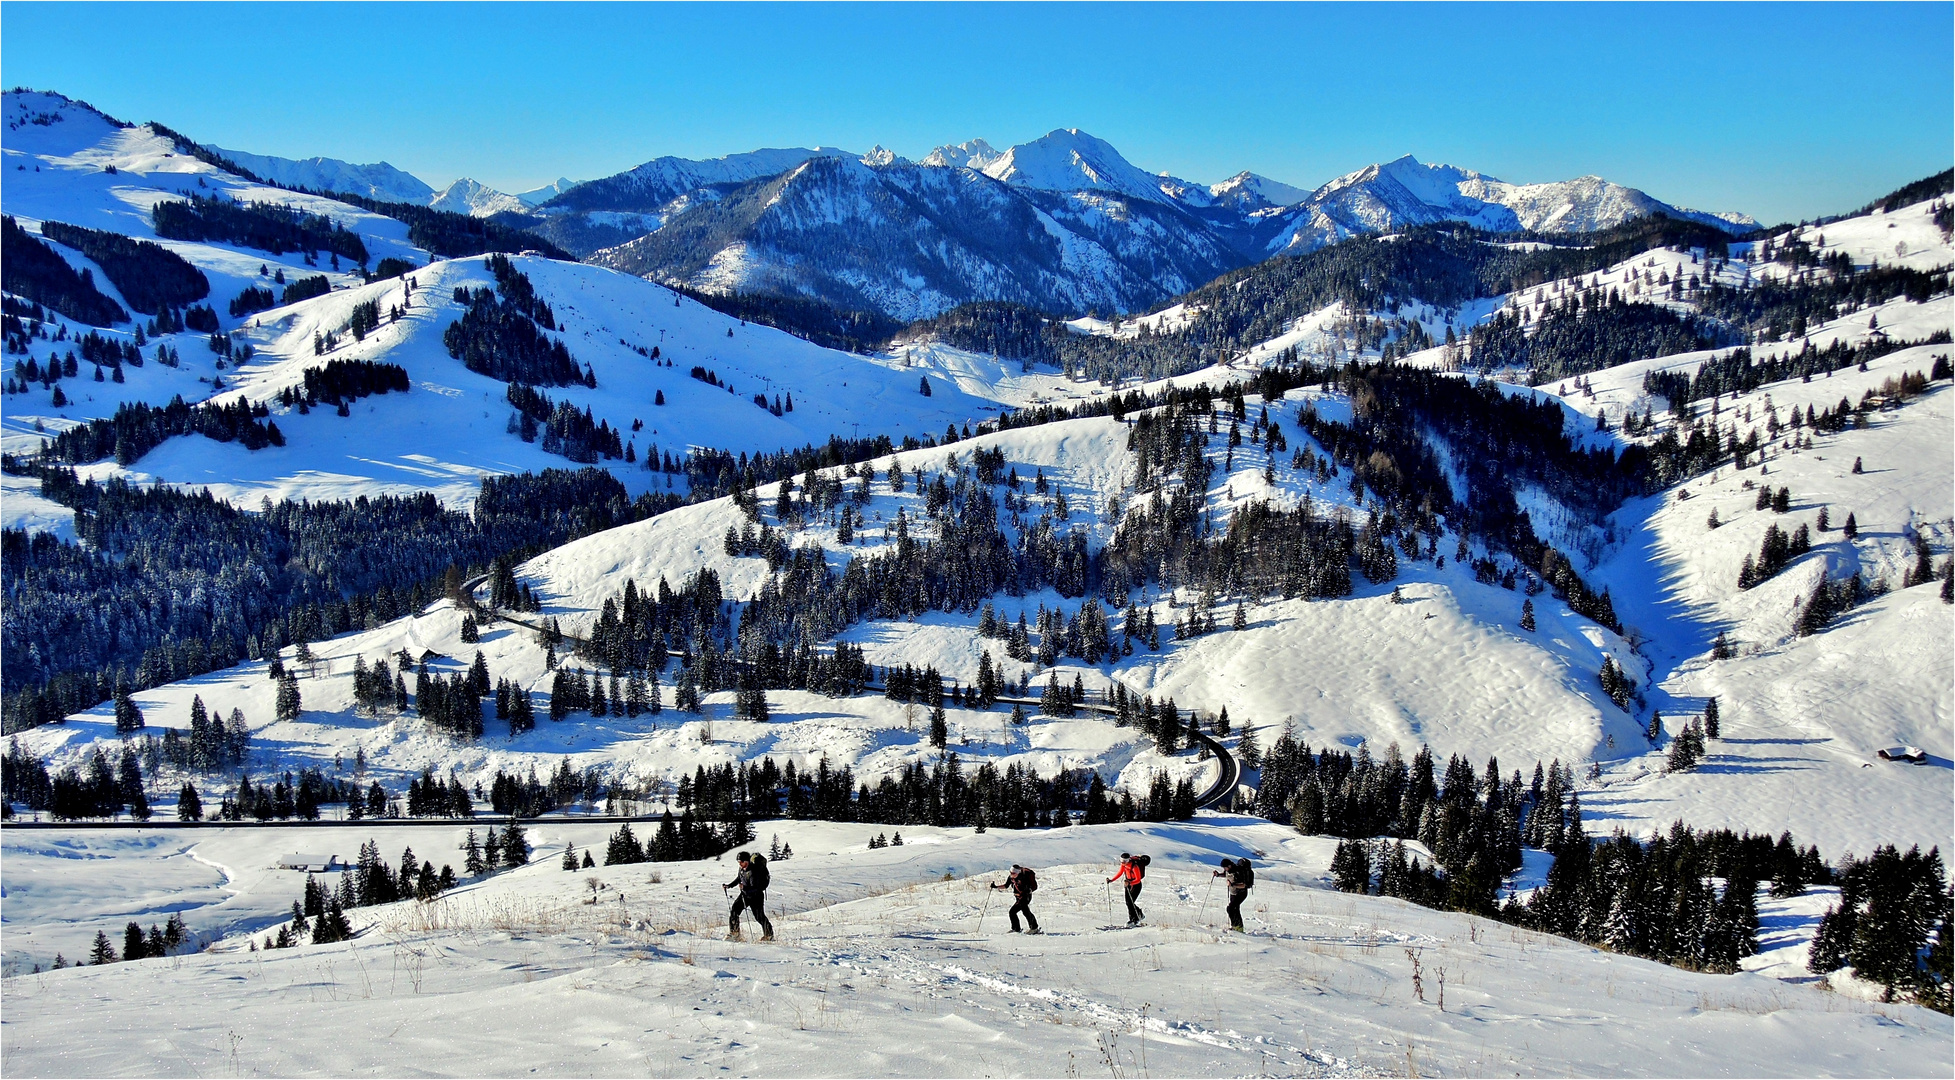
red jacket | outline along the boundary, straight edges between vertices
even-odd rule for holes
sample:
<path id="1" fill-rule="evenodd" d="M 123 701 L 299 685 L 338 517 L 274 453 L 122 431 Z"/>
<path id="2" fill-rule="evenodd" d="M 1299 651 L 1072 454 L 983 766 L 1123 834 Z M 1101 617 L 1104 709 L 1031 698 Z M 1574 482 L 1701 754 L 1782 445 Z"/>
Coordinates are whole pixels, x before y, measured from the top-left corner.
<path id="1" fill-rule="evenodd" d="M 1122 864 L 1120 869 L 1113 878 L 1107 879 L 1110 881 L 1123 881 L 1132 885 L 1140 885 L 1144 876 L 1144 871 L 1138 864 L 1131 861 L 1127 861 Z"/>

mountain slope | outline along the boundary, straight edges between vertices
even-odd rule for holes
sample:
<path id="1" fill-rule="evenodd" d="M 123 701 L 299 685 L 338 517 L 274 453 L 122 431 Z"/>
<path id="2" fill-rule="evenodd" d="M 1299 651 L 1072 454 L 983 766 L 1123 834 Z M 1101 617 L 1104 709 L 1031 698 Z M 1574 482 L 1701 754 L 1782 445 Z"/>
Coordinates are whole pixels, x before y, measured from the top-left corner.
<path id="1" fill-rule="evenodd" d="M 871 309 L 905 319 L 927 316 L 972 299 L 1003 298 L 1041 307 L 1128 309 L 1159 301 L 1235 265 L 1236 256 L 1184 210 L 1158 201 L 1095 190 L 1069 193 L 1009 185 L 973 171 L 897 163 L 875 170 L 850 159 L 815 159 L 777 178 L 752 183 L 690 208 L 650 235 L 593 256 L 593 261 L 637 274 L 716 292 L 765 292 L 812 297 L 845 309 Z"/>
<path id="2" fill-rule="evenodd" d="M 347 192 L 386 201 L 428 204 L 436 195 L 435 190 L 419 179 L 385 162 L 361 165 L 323 157 L 293 159 L 249 153 L 206 144 L 205 148 L 267 180 L 286 187 L 300 187 L 315 191 Z"/>
<path id="3" fill-rule="evenodd" d="M 1422 164 L 1409 155 L 1390 162 L 1372 165 L 1328 182 L 1286 213 L 1289 222 L 1265 247 L 1271 253 L 1303 253 L 1349 237 L 1444 221 L 1460 221 L 1485 230 L 1584 233 L 1605 230 L 1656 212 L 1738 233 L 1755 226 L 1755 221 L 1741 214 L 1709 214 L 1675 207 L 1637 191 L 1591 176 L 1561 182 L 1517 185 L 1451 166 Z"/>
<path id="4" fill-rule="evenodd" d="M 60 867 L 76 873 L 105 864 L 135 878 L 143 867 L 221 865 L 240 883 L 236 908 L 208 912 L 236 929 L 206 954 L 66 970 L 10 981 L 10 1063 L 17 1074 L 255 1070 L 276 1074 L 388 1069 L 410 1056 L 431 1074 L 705 1071 L 801 1076 L 1045 1074 L 1103 1059 L 1120 1074 L 1358 1076 L 1486 1072 L 1573 1075 L 1934 1075 L 1951 1050 L 1946 1020 L 1917 1006 L 1882 1006 L 1760 975 L 1706 976 L 1386 898 L 1354 897 L 1327 889 L 1330 843 L 1220 815 L 1190 824 L 1101 826 L 1024 833 L 904 827 L 904 847 L 867 850 L 874 828 L 795 820 L 770 829 L 797 853 L 772 869 L 775 942 L 723 941 L 725 863 L 713 860 L 560 872 L 563 849 L 600 850 L 609 827 L 550 822 L 533 828 L 530 865 L 473 880 L 438 900 L 355 909 L 353 941 L 272 951 L 245 948 L 283 922 L 303 875 L 269 868 L 288 846 L 315 842 L 299 829 L 217 829 L 173 861 L 119 836 L 57 836 L 89 854 Z M 1125 850 L 1152 852 L 1147 927 L 1108 931 L 1107 870 Z M 1041 938 L 1009 935 L 990 886 L 1015 862 L 1038 868 Z M 1254 852 L 1260 868 L 1241 937 L 1219 931 L 1221 899 L 1207 894 L 1216 861 Z M 459 830 L 375 828 L 346 835 L 452 864 Z M 259 984 L 306 986 L 324 1023 L 291 1025 L 289 1006 Z M 115 999 L 128 1015 L 105 1032 L 90 1026 L 90 1004 Z M 32 840 L 10 830 L 7 858 L 54 866 Z M 1769 915 L 1808 932 L 1812 921 L 1765 900 Z M 551 1037 L 512 1034 L 510 1014 Z"/>

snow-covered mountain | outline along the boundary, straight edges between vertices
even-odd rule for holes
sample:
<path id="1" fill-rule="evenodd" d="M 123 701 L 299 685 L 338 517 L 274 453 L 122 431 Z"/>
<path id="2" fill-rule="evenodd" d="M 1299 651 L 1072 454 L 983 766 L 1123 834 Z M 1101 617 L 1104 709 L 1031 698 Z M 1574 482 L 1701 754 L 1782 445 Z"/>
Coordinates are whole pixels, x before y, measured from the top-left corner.
<path id="1" fill-rule="evenodd" d="M 717 292 L 761 292 L 814 298 L 845 309 L 878 311 L 902 320 L 928 316 L 967 301 L 1004 298 L 1044 309 L 1129 309 L 1154 304 L 1240 264 L 1241 256 L 1191 213 L 1161 197 L 1141 198 L 1101 188 L 1066 192 L 1006 182 L 973 170 L 897 162 L 873 168 L 851 158 L 813 158 L 779 176 L 705 194 L 654 232 L 590 257 L 598 263 L 657 280 Z M 569 193 L 576 199 L 594 184 Z"/>
<path id="2" fill-rule="evenodd" d="M 527 206 L 537 206 L 575 187 L 578 182 L 565 178 L 560 178 L 553 183 L 539 188 L 517 193 L 516 197 Z"/>
<path id="3" fill-rule="evenodd" d="M 1211 198 L 1216 204 L 1230 206 L 1242 211 L 1250 212 L 1294 205 L 1307 199 L 1311 192 L 1243 170 L 1225 181 L 1210 186 L 1208 190 Z"/>
<path id="4" fill-rule="evenodd" d="M 1654 213 L 1698 222 L 1737 233 L 1753 228 L 1757 222 L 1742 213 L 1713 214 L 1671 206 L 1640 191 L 1590 176 L 1559 182 L 1516 185 L 1454 166 L 1424 164 L 1409 155 L 1346 174 L 1322 186 L 1288 211 L 1286 226 L 1265 247 L 1272 254 L 1299 254 L 1352 236 L 1444 221 L 1459 221 L 1493 231 L 1594 232 Z"/>
<path id="5" fill-rule="evenodd" d="M 205 332 L 152 333 L 143 340 L 147 358 L 168 345 L 177 362 L 120 365 L 116 378 L 23 386 L 5 400 L 7 452 L 31 452 L 46 432 L 113 415 L 126 402 L 268 401 L 333 359 L 393 363 L 407 370 L 416 390 L 363 398 L 349 417 L 277 407 L 287 445 L 255 451 L 193 435 L 168 440 L 125 468 L 108 461 L 83 466 L 84 471 L 201 485 L 254 505 L 257 497 L 342 497 L 427 490 L 456 505 L 472 499 L 483 475 L 539 470 L 569 463 L 511 432 L 504 383 L 468 370 L 448 354 L 441 335 L 463 310 L 453 292 L 493 286 L 480 258 L 441 261 L 409 240 L 407 224 L 343 203 L 250 181 L 177 151 L 172 139 L 145 126 L 127 126 L 57 95 L 7 93 L 1 209 L 37 237 L 44 221 L 66 222 L 160 244 L 203 274 L 219 330 L 253 355 L 243 362 L 212 352 Z M 550 390 L 619 430 L 635 428 L 640 452 L 654 442 L 675 454 L 695 446 L 754 452 L 820 442 L 836 432 L 922 436 L 981 418 L 999 407 L 996 388 L 939 383 L 928 398 L 919 393 L 919 372 L 830 349 L 713 311 L 653 283 L 597 266 L 520 256 L 514 260 L 556 314 L 555 337 L 595 373 L 598 386 Z M 157 235 L 150 209 L 187 191 L 319 213 L 362 238 L 372 263 L 395 258 L 417 268 L 411 295 L 395 277 L 366 282 L 351 264 L 334 270 L 325 256 L 295 250 L 277 254 L 238 243 L 163 239 Z M 86 332 L 134 345 L 134 322 L 89 328 L 49 312 L 44 336 L 26 342 L 12 360 L 59 358 Z M 402 309 L 402 315 L 358 339 L 344 330 L 357 307 L 366 302 Z M 51 243 L 55 253 L 92 277 L 108 298 L 134 311 L 108 274 L 75 249 Z M 289 303 L 274 303 L 292 281 L 324 277 L 332 291 Z M 665 477 L 614 460 L 613 465 L 634 493 L 664 485 Z M 759 392 L 793 399 L 794 409 L 775 416 L 751 400 Z M 272 297 L 236 314 L 231 304 L 260 289 Z M 34 515 L 10 487 L 8 514 Z M 693 365 L 716 373 L 717 385 L 687 375 Z M 321 351 L 314 334 L 340 337 L 337 347 Z"/>
<path id="6" fill-rule="evenodd" d="M 940 146 L 920 160 L 919 164 L 942 167 L 963 167 L 981 171 L 1002 155 L 985 140 L 980 138 L 957 144 Z"/>
<path id="7" fill-rule="evenodd" d="M 532 205 L 520 197 L 498 191 L 464 176 L 430 198 L 428 205 L 435 209 L 464 214 L 473 217 L 488 217 L 503 213 L 525 214 Z"/>
<path id="8" fill-rule="evenodd" d="M 204 148 L 271 182 L 284 186 L 326 192 L 344 192 L 386 201 L 426 204 L 436 197 L 434 189 L 418 178 L 387 163 L 355 164 L 324 157 L 294 159 L 249 153 L 206 144 Z"/>
<path id="9" fill-rule="evenodd" d="M 651 160 L 623 173 L 579 184 L 540 204 L 545 212 L 590 211 L 655 215 L 665 212 L 674 200 L 700 190 L 776 176 L 813 158 L 854 158 L 860 155 L 831 147 L 762 149 L 713 159 L 697 160 L 666 156 Z"/>

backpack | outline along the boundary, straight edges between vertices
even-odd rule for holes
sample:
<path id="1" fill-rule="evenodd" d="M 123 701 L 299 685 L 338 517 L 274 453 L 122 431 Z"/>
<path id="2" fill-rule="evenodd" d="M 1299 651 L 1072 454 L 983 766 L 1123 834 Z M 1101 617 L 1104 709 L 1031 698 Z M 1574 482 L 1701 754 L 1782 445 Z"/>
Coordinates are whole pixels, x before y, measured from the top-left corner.
<path id="1" fill-rule="evenodd" d="M 1144 875 L 1144 871 L 1151 861 L 1151 856 L 1144 854 L 1134 856 L 1133 863 Z"/>
<path id="2" fill-rule="evenodd" d="M 1235 884 L 1239 887 L 1246 889 L 1254 886 L 1254 872 L 1249 860 L 1246 857 L 1238 860 L 1235 864 L 1237 871 Z"/>
<path id="3" fill-rule="evenodd" d="M 749 867 L 749 878 L 752 888 L 756 890 L 765 890 L 770 885 L 770 875 L 765 857 L 756 853 L 751 857 Z"/>
<path id="4" fill-rule="evenodd" d="M 1036 891 L 1038 886 L 1035 872 L 1029 868 L 1021 868 L 1017 873 L 1019 891 L 1028 896 Z"/>

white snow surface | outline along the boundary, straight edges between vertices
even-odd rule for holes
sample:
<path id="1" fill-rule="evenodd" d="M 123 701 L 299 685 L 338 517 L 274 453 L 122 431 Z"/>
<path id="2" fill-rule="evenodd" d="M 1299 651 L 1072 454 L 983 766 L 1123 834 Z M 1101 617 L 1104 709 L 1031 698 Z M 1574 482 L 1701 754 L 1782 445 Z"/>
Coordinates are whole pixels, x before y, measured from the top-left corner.
<path id="1" fill-rule="evenodd" d="M 1913 1006 L 1885 1005 L 1757 974 L 1701 975 L 1459 915 L 1325 889 L 1332 842 L 1245 818 L 1205 815 L 1190 823 L 988 832 L 802 822 L 762 823 L 797 853 L 774 864 L 769 900 L 778 940 L 726 942 L 718 886 L 733 875 L 728 861 L 613 866 L 564 874 L 557 866 L 564 842 L 599 850 L 609 826 L 540 823 L 529 833 L 538 850 L 529 866 L 470 881 L 433 903 L 408 902 L 349 912 L 359 935 L 347 943 L 253 952 L 301 889 L 302 875 L 270 868 L 288 850 L 319 848 L 318 829 L 225 829 L 189 833 L 4 833 L 6 860 L 38 875 L 6 904 L 54 916 L 36 928 L 52 945 L 58 924 L 153 918 L 156 884 L 174 885 L 192 927 L 231 932 L 207 953 L 7 978 L 4 1021 L 10 1075 L 336 1074 L 397 1071 L 405 1060 L 429 1074 L 1059 1075 L 1105 1068 L 1126 1074 L 1356 1076 L 1475 1073 L 1566 1075 L 1939 1075 L 1952 1052 L 1949 1019 Z M 389 860 L 411 842 L 418 858 L 455 863 L 463 828 L 378 828 L 333 830 L 344 855 L 371 835 Z M 1038 868 L 1041 937 L 1007 934 L 1004 897 L 986 889 L 1014 862 Z M 1220 856 L 1254 856 L 1259 882 L 1243 910 L 1250 934 L 1227 934 L 1210 872 Z M 1120 930 L 1105 880 L 1124 850 L 1150 852 L 1143 927 Z M 905 846 L 865 850 L 872 835 L 897 831 Z M 101 1001 L 115 1002 L 116 1023 L 100 1023 Z"/>

